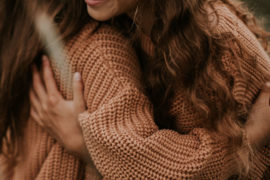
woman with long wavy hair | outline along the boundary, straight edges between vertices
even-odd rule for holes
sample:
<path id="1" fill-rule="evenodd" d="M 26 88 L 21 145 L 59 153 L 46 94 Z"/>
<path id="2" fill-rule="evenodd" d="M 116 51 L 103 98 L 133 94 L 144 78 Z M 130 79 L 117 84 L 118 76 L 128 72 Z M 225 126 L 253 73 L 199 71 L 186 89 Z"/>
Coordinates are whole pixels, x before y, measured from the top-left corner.
<path id="1" fill-rule="evenodd" d="M 103 21 L 113 18 L 112 24 L 131 34 L 142 69 L 142 74 L 131 49 L 126 47 L 125 41 L 117 42 L 120 35 L 104 29 L 92 32 L 97 34 L 108 33 L 104 40 L 100 37 L 90 39 L 97 42 L 87 50 L 75 41 L 83 42 L 86 33 L 79 33 L 70 43 L 70 52 L 88 52 L 73 57 L 71 63 L 74 71 L 79 71 L 82 75 L 76 74 L 74 81 L 74 101 L 69 101 L 72 97 L 71 92 L 62 88 L 60 83 L 61 75 L 52 73 L 48 59 L 43 57 L 43 72 L 45 88 L 36 67 L 33 65 L 33 88 L 30 88 L 31 116 L 39 125 L 56 139 L 65 149 L 89 163 L 93 162 L 98 170 L 105 179 L 227 179 L 234 175 L 244 175 L 254 179 L 262 178 L 264 172 L 269 164 L 269 147 L 265 146 L 269 140 L 269 92 L 263 90 L 255 102 L 258 92 L 270 78 L 270 65 L 269 58 L 257 39 L 267 46 L 268 34 L 256 25 L 254 18 L 236 2 L 226 0 L 220 1 L 208 1 L 198 0 L 136 1 L 108 0 L 100 1 L 86 0 L 88 12 L 92 18 Z M 28 128 L 22 141 L 24 152 L 34 138 L 39 144 L 30 148 L 17 162 L 16 168 L 11 167 L 14 175 L 22 169 L 22 158 L 28 160 L 26 169 L 33 167 L 32 174 L 22 178 L 55 179 L 59 178 L 74 179 L 74 170 L 79 175 L 80 164 L 57 143 L 47 139 L 47 134 L 35 125 L 29 126 L 29 122 L 24 125 Z M 21 115 L 29 113 L 23 111 L 26 106 L 12 103 L 27 101 L 27 99 L 10 99 L 6 97 L 25 98 L 25 92 L 29 90 L 30 63 L 29 59 L 41 59 L 41 51 L 37 51 L 32 58 L 28 58 L 28 71 L 18 63 L 27 64 L 19 59 L 1 62 L 1 89 L 7 88 L 1 92 L 1 99 L 10 100 L 11 105 L 7 108 L 2 105 L 1 110 L 6 113 L 1 121 L 4 125 L 3 136 L 6 143 L 14 146 L 7 146 L 14 150 L 19 137 L 20 123 L 24 122 Z M 21 95 L 14 87 L 19 79 L 25 76 L 25 72 L 29 73 L 24 82 L 28 85 Z M 8 66 L 3 63 L 14 62 L 18 69 L 11 71 L 14 64 Z M 81 114 L 84 102 L 82 97 L 86 100 L 87 110 Z M 84 83 L 84 95 L 81 94 L 81 79 Z M 55 21 L 61 24 L 64 20 L 55 16 Z M 29 131 L 38 132 L 36 137 L 31 137 Z M 134 20 L 133 22 L 124 15 L 114 18 L 120 14 L 126 14 Z M 8 129 L 11 134 L 11 140 L 7 134 Z M 62 26 L 64 32 L 68 26 Z M 52 78 L 56 77 L 56 84 Z M 250 169 L 251 158 L 253 163 Z M 145 86 L 140 83 L 145 81 Z M 87 57 L 88 61 L 83 60 Z"/>
<path id="2" fill-rule="evenodd" d="M 80 145 L 84 144 L 81 129 L 78 136 L 70 131 L 70 136 L 66 138 L 79 148 L 69 153 L 46 132 L 39 127 L 29 116 L 30 110 L 29 92 L 32 85 L 32 70 L 43 72 L 42 54 L 48 54 L 48 44 L 45 45 L 36 26 L 36 15 L 44 11 L 55 21 L 53 25 L 60 34 L 60 39 L 55 39 L 53 43 L 63 40 L 65 45 L 64 49 L 71 65 L 69 73 L 58 73 L 57 69 L 58 65 L 54 64 L 54 70 L 55 76 L 58 80 L 57 85 L 66 100 L 77 99 L 79 103 L 70 103 L 71 113 L 85 111 L 85 106 L 76 94 L 76 92 L 81 92 L 81 85 L 78 81 L 74 80 L 74 90 L 69 86 L 62 84 L 64 79 L 70 79 L 72 76 L 71 72 L 76 72 L 78 67 L 74 65 L 79 61 L 81 66 L 88 66 L 97 62 L 102 64 L 101 58 L 111 60 L 114 56 L 104 58 L 103 55 L 109 56 L 114 48 L 105 48 L 109 46 L 122 43 L 122 49 L 117 48 L 122 51 L 132 51 L 132 47 L 128 45 L 124 37 L 120 35 L 117 31 L 105 23 L 100 23 L 92 19 L 88 14 L 86 5 L 84 1 L 62 0 L 39 0 L 35 1 L 31 0 L 4 0 L 0 2 L 0 14 L 1 18 L 0 25 L 0 109 L 0 166 L 1 170 L 0 175 L 0 179 L 28 179 L 85 179 L 85 164 L 91 164 L 91 161 L 85 162 L 79 159 L 86 159 L 80 155 L 81 151 L 89 156 L 86 148 L 81 148 Z M 136 68 L 136 55 L 135 52 L 124 59 L 132 61 Z M 91 171 L 91 179 L 101 177 L 97 171 Z M 113 38 L 118 42 L 113 42 L 103 41 L 108 38 Z M 76 73 L 76 79 L 80 78 L 80 74 Z M 69 126 L 75 127 L 73 122 Z M 95 56 L 102 53 L 102 56 Z M 115 60 L 120 59 L 116 56 Z M 79 153 L 75 152 L 79 149 Z"/>

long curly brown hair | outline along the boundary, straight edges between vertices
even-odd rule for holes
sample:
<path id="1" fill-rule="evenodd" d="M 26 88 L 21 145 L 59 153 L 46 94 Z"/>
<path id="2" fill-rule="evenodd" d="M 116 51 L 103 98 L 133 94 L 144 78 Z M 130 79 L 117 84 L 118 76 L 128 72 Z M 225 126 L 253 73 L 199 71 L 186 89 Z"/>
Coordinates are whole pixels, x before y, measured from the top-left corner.
<path id="1" fill-rule="evenodd" d="M 212 74 L 212 66 L 220 70 L 226 79 L 232 79 L 232 75 L 228 74 L 220 62 L 222 55 L 229 50 L 235 57 L 240 72 L 248 84 L 248 78 L 241 73 L 241 60 L 245 59 L 255 62 L 255 58 L 248 54 L 247 50 L 230 34 L 217 35 L 211 31 L 205 6 L 206 0 L 141 0 L 137 13 L 139 18 L 141 10 L 147 3 L 151 4 L 155 19 L 151 32 L 151 38 L 155 46 L 155 55 L 151 64 L 142 64 L 145 70 L 146 82 L 149 96 L 154 104 L 155 114 L 155 121 L 160 128 L 168 128 L 173 129 L 173 119 L 169 112 L 173 97 L 176 82 L 181 82 L 185 94 L 205 121 L 206 128 L 217 134 L 222 134 L 228 137 L 238 153 L 241 160 L 240 167 L 244 172 L 248 173 L 249 163 L 248 156 L 243 147 L 241 128 L 247 118 L 249 107 L 237 101 L 232 94 L 233 83 L 222 81 Z M 8 152 L 16 156 L 16 148 L 24 125 L 29 114 L 29 99 L 28 94 L 31 83 L 31 63 L 40 63 L 40 57 L 43 51 L 43 47 L 39 36 L 34 27 L 33 20 L 29 15 L 25 4 L 30 3 L 25 0 L 1 0 L 0 5 L 0 54 L 0 153 L 3 153 L 3 143 L 7 143 Z M 58 26 L 63 38 L 67 40 L 79 31 L 89 18 L 84 1 L 64 0 L 37 0 L 44 3 Z M 247 9 L 242 7 L 240 2 L 229 0 L 219 0 L 233 10 L 237 15 L 266 47 L 268 43 L 268 34 L 256 24 L 256 20 Z M 126 16 L 121 16 L 113 22 L 117 27 L 130 29 L 132 22 L 128 20 Z M 243 53 L 239 54 L 232 50 L 230 44 L 236 42 Z M 142 19 L 138 18 L 137 30 L 140 30 Z M 224 45 L 223 37 L 231 39 Z M 138 56 L 142 58 L 141 53 L 138 47 Z M 209 97 L 201 92 L 210 92 Z M 210 5 L 218 0 L 209 1 Z M 219 102 L 218 107 L 215 99 Z"/>
<path id="2" fill-rule="evenodd" d="M 40 37 L 35 27 L 34 20 L 35 11 L 44 10 L 51 15 L 63 39 L 67 40 L 77 33 L 86 23 L 90 18 L 86 10 L 86 5 L 84 1 L 64 0 L 39 0 L 35 1 L 31 0 L 0 0 L 0 14 L 1 18 L 0 25 L 0 154 L 9 155 L 13 161 L 18 154 L 19 141 L 22 134 L 23 128 L 29 116 L 29 111 L 30 107 L 28 95 L 32 77 L 31 72 L 31 65 L 34 64 L 41 65 L 41 56 L 45 51 Z"/>
<path id="3" fill-rule="evenodd" d="M 225 5 L 241 19 L 267 50 L 269 34 L 259 26 L 254 16 L 242 2 L 229 0 L 143 0 L 139 3 L 138 9 L 135 14 L 135 21 L 138 28 L 134 36 L 140 33 L 144 24 L 143 11 L 146 6 L 152 8 L 154 20 L 151 30 L 150 36 L 155 48 L 154 57 L 144 56 L 146 58 L 151 58 L 152 60 L 145 60 L 142 62 L 145 74 L 146 83 L 149 96 L 154 105 L 154 118 L 157 125 L 162 128 L 174 129 L 174 118 L 170 114 L 170 110 L 175 92 L 176 84 L 180 84 L 181 89 L 188 101 L 194 105 L 195 109 L 203 120 L 203 126 L 216 136 L 222 135 L 228 137 L 229 141 L 234 148 L 240 158 L 239 165 L 240 174 L 246 175 L 250 167 L 250 158 L 249 154 L 252 154 L 252 149 L 247 150 L 247 144 L 244 143 L 242 133 L 243 126 L 248 118 L 248 115 L 251 105 L 240 101 L 236 99 L 233 93 L 234 80 L 233 75 L 226 70 L 222 61 L 222 56 L 228 51 L 234 58 L 238 73 L 246 82 L 246 84 L 250 84 L 250 79 L 242 72 L 241 62 L 246 61 L 250 61 L 257 69 L 261 68 L 256 63 L 256 58 L 252 56 L 244 45 L 231 33 L 225 33 L 217 34 L 213 29 L 213 24 L 209 19 L 209 14 L 207 11 L 206 4 L 214 10 L 214 3 L 222 3 Z M 261 83 L 266 82 L 267 77 L 261 73 Z M 216 75 L 214 69 L 221 73 Z M 234 51 L 237 47 L 240 51 Z"/>

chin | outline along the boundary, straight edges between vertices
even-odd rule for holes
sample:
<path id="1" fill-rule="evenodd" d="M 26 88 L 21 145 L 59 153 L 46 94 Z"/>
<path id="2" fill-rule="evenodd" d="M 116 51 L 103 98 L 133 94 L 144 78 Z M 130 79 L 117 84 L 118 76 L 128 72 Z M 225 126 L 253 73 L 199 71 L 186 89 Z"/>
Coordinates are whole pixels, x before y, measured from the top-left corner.
<path id="1" fill-rule="evenodd" d="M 98 21 L 106 21 L 114 17 L 114 16 L 107 12 L 105 12 L 97 11 L 88 6 L 87 5 L 87 10 L 89 15 L 94 19 Z"/>

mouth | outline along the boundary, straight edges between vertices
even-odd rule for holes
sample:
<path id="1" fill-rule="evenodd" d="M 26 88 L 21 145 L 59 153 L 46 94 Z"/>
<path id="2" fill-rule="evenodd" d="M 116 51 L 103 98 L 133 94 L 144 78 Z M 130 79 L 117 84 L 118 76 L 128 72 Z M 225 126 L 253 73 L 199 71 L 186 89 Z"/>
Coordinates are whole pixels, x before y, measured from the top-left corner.
<path id="1" fill-rule="evenodd" d="M 86 4 L 88 4 L 90 6 L 96 6 L 103 3 L 104 2 L 108 0 L 85 0 Z"/>

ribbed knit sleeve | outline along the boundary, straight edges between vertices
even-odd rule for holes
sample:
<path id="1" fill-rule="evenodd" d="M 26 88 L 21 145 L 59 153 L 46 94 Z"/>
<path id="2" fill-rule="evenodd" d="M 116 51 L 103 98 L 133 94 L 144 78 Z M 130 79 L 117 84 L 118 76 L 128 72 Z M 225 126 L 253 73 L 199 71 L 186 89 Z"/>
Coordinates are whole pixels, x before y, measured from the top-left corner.
<path id="1" fill-rule="evenodd" d="M 98 60 L 94 61 L 91 59 L 82 71 L 83 78 L 85 85 L 85 98 L 87 102 L 88 110 L 79 116 L 79 122 L 83 131 L 86 144 L 93 161 L 101 174 L 108 179 L 195 179 L 226 179 L 237 172 L 238 167 L 233 149 L 227 142 L 226 138 L 218 141 L 211 137 L 206 129 L 196 128 L 184 135 L 172 130 L 159 130 L 153 119 L 153 108 L 148 98 L 144 95 L 142 85 L 140 81 L 141 77 L 141 73 L 139 64 L 135 54 L 131 46 L 123 42 L 120 38 L 107 31 L 101 29 L 96 33 L 100 33 L 97 39 L 95 50 L 92 52 Z"/>
<path id="2" fill-rule="evenodd" d="M 94 65 L 87 71 L 83 72 L 83 76 L 85 80 L 85 97 L 89 110 L 79 115 L 79 121 L 82 128 L 86 144 L 90 154 L 99 172 L 107 179 L 190 179 L 226 179 L 237 173 L 238 166 L 236 160 L 236 155 L 232 147 L 227 143 L 227 139 L 216 141 L 204 128 L 193 128 L 188 134 L 180 134 L 172 130 L 159 130 L 153 119 L 153 108 L 147 97 L 143 94 L 143 89 L 140 84 L 140 69 L 135 57 L 132 54 L 132 48 L 117 39 L 111 38 L 109 45 L 104 44 L 105 39 L 100 37 L 100 43 L 96 48 L 102 48 L 99 66 Z M 252 47 L 256 49 L 251 50 L 258 58 L 258 64 L 266 70 L 269 68 L 269 59 L 255 38 L 241 22 L 226 8 L 220 8 L 220 22 L 217 28 L 223 32 L 231 32 L 248 47 Z M 234 95 L 241 101 L 252 102 L 259 91 L 259 76 L 254 68 L 247 63 L 243 62 L 244 71 L 253 77 L 250 94 L 245 95 L 245 82 L 240 78 L 236 77 L 235 82 Z M 229 71 L 233 71 L 232 60 L 230 54 L 226 54 L 222 59 Z M 256 158 L 263 157 L 268 153 L 265 146 L 260 151 Z M 93 79 L 94 75 L 90 73 L 93 69 L 98 78 Z M 265 161 L 268 162 L 268 156 Z"/>
<path id="3" fill-rule="evenodd" d="M 270 176 L 269 177 L 270 163 L 270 143 L 267 143 L 269 144 L 265 146 L 260 148 L 259 150 L 255 152 L 255 155 L 253 159 L 253 165 L 251 170 L 247 179 L 253 180 L 254 179 L 259 179 L 268 180 Z"/>
<path id="4" fill-rule="evenodd" d="M 132 86 L 125 86 L 110 102 L 93 113 L 86 112 L 80 115 L 80 123 L 83 130 L 86 143 L 92 158 L 101 174 L 108 179 L 133 179 L 137 178 L 148 179 L 175 179 L 184 178 L 191 179 L 197 177 L 202 169 L 206 166 L 212 165 L 201 179 L 226 179 L 235 172 L 236 164 L 233 151 L 225 142 L 218 142 L 213 140 L 204 129 L 195 129 L 190 133 L 186 135 L 181 135 L 174 131 L 170 130 L 159 130 L 153 121 L 152 112 L 152 107 L 147 98 L 142 93 Z"/>
<path id="5" fill-rule="evenodd" d="M 250 83 L 248 86 L 245 80 L 239 74 L 235 73 L 235 84 L 233 92 L 236 98 L 240 102 L 247 106 L 252 104 L 257 96 L 262 85 L 262 75 L 266 76 L 269 80 L 270 74 L 270 60 L 268 55 L 262 47 L 257 39 L 249 30 L 243 22 L 232 13 L 231 13 L 229 9 L 224 6 L 217 7 L 217 12 L 219 16 L 219 20 L 220 22 L 218 28 L 219 32 L 230 32 L 247 48 L 249 52 L 256 60 L 255 64 L 247 58 L 240 62 L 244 76 L 249 78 Z M 247 179 L 263 179 L 264 174 L 270 166 L 270 143 L 267 145 L 262 147 L 254 152 L 253 163 Z M 223 57 L 223 61 L 228 71 L 233 72 L 236 67 L 231 60 L 229 53 Z"/>
<path id="6" fill-rule="evenodd" d="M 181 135 L 174 131 L 170 130 L 159 130 L 153 121 L 152 112 L 152 107 L 147 98 L 142 93 L 132 86 L 125 86 L 110 102 L 93 113 L 86 112 L 80 115 L 80 122 L 84 135 L 87 147 L 96 166 L 102 175 L 109 179 L 134 179 L 138 178 L 145 179 L 177 179 L 182 178 L 190 179 L 198 177 L 201 173 L 202 169 L 207 166 L 209 167 L 200 179 L 226 179 L 235 172 L 237 166 L 234 160 L 234 154 L 232 149 L 223 142 L 214 141 L 204 129 L 195 129 L 187 135 Z"/>

